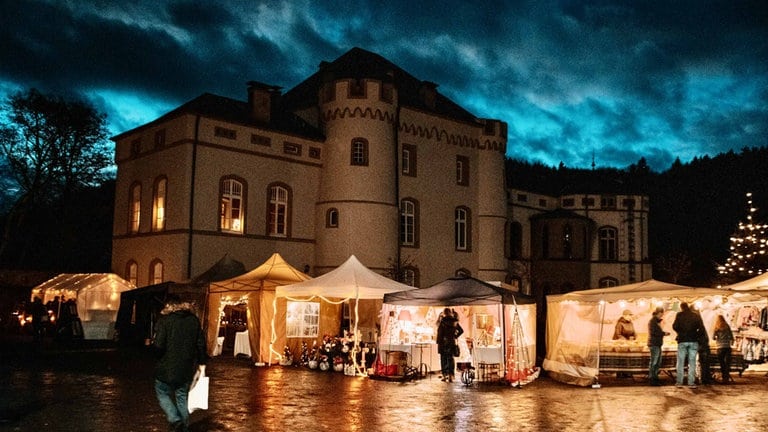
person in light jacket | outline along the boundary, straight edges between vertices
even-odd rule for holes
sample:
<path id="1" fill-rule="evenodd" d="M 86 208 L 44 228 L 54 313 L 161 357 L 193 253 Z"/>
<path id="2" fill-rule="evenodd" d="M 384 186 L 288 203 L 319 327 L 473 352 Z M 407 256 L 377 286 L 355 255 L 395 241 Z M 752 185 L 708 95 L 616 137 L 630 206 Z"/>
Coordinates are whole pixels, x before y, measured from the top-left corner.
<path id="1" fill-rule="evenodd" d="M 197 369 L 204 370 L 207 359 L 205 340 L 200 321 L 192 311 L 192 304 L 182 301 L 177 295 L 169 295 L 165 306 L 157 323 L 153 346 L 159 357 L 155 372 L 155 391 L 160 406 L 166 415 L 170 431 L 189 431 L 188 395 L 193 378 Z"/>
<path id="2" fill-rule="evenodd" d="M 724 384 L 728 384 L 733 381 L 730 375 L 731 362 L 732 358 L 732 350 L 731 346 L 734 340 L 732 331 L 729 325 L 723 316 L 724 315 L 718 315 L 715 322 L 713 330 L 713 338 L 716 342 L 718 360 L 720 365 L 721 375 L 722 377 L 721 382 Z"/>

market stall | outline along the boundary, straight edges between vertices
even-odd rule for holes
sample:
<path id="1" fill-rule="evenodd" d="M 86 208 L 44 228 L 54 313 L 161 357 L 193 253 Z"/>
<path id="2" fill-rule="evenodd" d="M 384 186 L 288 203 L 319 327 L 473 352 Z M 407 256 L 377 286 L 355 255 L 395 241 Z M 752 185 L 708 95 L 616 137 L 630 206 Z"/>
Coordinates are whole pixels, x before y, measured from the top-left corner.
<path id="1" fill-rule="evenodd" d="M 681 302 L 687 302 L 700 312 L 709 336 L 716 316 L 721 313 L 728 318 L 740 306 L 729 299 L 732 292 L 711 288 L 698 288 L 672 284 L 653 280 L 616 287 L 570 292 L 566 294 L 547 296 L 547 353 L 543 366 L 554 379 L 566 383 L 584 386 L 596 384 L 600 372 L 647 373 L 650 354 L 647 345 L 647 324 L 654 309 L 659 306 L 665 309 L 661 326 L 670 336 L 665 337 L 662 349 L 662 370 L 674 371 L 677 348 L 672 324 Z M 634 324 L 635 336 L 631 339 L 614 339 L 615 327 L 626 311 Z M 743 368 L 743 360 L 735 349 L 733 363 L 735 369 Z M 717 361 L 711 361 L 712 368 L 717 370 Z M 710 342 L 713 352 L 715 344 Z"/>
<path id="2" fill-rule="evenodd" d="M 440 371 L 440 361 L 435 342 L 436 326 L 439 314 L 447 307 L 452 308 L 458 315 L 460 324 L 465 331 L 459 341 L 461 355 L 456 362 L 474 364 L 478 370 L 486 366 L 498 372 L 497 378 L 518 382 L 524 381 L 534 368 L 536 307 L 534 299 L 501 286 L 499 282 L 489 283 L 470 277 L 454 277 L 427 288 L 388 294 L 384 296 L 381 326 L 381 353 L 391 350 L 407 352 L 414 366 L 432 371 Z M 426 345 L 429 349 L 429 361 L 424 355 Z"/>
<path id="3" fill-rule="evenodd" d="M 345 262 L 332 271 L 307 281 L 278 287 L 274 304 L 275 316 L 274 322 L 279 323 L 282 330 L 273 335 L 271 354 L 275 358 L 281 361 L 283 357 L 274 347 L 287 347 L 291 353 L 301 352 L 302 344 L 312 345 L 319 343 L 323 345 L 331 345 L 329 339 L 339 335 L 343 318 L 347 315 L 350 335 L 344 343 L 352 346 L 348 356 L 351 362 L 352 375 L 366 375 L 364 363 L 357 358 L 366 353 L 360 351 L 361 342 L 373 341 L 377 338 L 376 327 L 383 297 L 388 293 L 414 289 L 413 288 L 383 276 L 366 267 L 352 254 Z"/>
<path id="4" fill-rule="evenodd" d="M 254 362 L 267 364 L 271 355 L 271 343 L 275 331 L 274 310 L 273 305 L 276 287 L 312 279 L 307 275 L 296 269 L 285 261 L 279 253 L 274 253 L 263 263 L 251 271 L 229 279 L 211 283 L 208 290 L 207 345 L 210 354 L 217 350 L 218 342 L 223 325 L 222 316 L 227 305 L 245 305 L 246 311 L 245 328 L 239 328 L 235 333 L 235 343 L 239 343 L 235 351 L 252 357 Z M 242 344 L 247 339 L 249 346 L 247 350 Z M 238 338 L 237 333 L 241 333 Z"/>

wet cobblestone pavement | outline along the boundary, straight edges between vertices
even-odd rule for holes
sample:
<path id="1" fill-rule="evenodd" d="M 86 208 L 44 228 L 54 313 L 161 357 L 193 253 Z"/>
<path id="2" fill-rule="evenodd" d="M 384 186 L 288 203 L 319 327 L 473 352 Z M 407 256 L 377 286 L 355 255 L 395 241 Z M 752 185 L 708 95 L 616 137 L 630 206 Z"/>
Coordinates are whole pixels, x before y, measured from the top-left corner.
<path id="1" fill-rule="evenodd" d="M 700 386 L 696 389 L 676 388 L 668 377 L 663 387 L 650 387 L 638 379 L 601 378 L 601 389 L 584 388 L 562 384 L 543 377 L 522 388 L 481 383 L 465 386 L 459 382 L 445 383 L 434 377 L 404 384 L 294 367 L 254 367 L 248 360 L 229 356 L 213 358 L 206 369 L 211 379 L 210 410 L 192 413 L 191 431 L 509 431 L 732 431 L 747 432 L 768 430 L 768 418 L 765 408 L 767 378 L 764 373 L 747 373 L 732 385 Z M 36 350 L 28 343 L 3 343 L 0 355 L 0 431 L 166 431 L 167 425 L 154 397 L 152 382 L 153 357 L 143 348 L 115 348 L 109 345 L 95 345 L 63 350 L 48 346 Z"/>

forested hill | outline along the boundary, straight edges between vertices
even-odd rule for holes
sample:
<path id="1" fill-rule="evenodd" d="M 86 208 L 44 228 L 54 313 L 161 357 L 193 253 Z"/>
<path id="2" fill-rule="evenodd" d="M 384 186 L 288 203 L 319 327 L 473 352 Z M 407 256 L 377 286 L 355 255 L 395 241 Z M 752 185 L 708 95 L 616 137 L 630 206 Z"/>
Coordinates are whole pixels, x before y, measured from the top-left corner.
<path id="1" fill-rule="evenodd" d="M 551 167 L 508 159 L 506 166 L 507 183 L 509 187 L 556 196 L 573 193 L 638 193 L 647 195 L 650 201 L 649 238 L 651 257 L 654 262 L 654 278 L 691 285 L 708 286 L 716 283 L 716 265 L 724 262 L 729 253 L 730 237 L 739 221 L 746 221 L 746 192 L 752 192 L 753 206 L 757 208 L 755 222 L 768 223 L 768 147 L 744 148 L 740 153 L 730 152 L 712 157 L 705 156 L 684 164 L 678 160 L 666 171 L 659 173 L 651 171 L 643 159 L 625 169 L 606 168 L 588 169 L 572 169 L 565 166 Z M 690 269 L 670 269 L 668 263 L 681 261 L 690 260 Z"/>

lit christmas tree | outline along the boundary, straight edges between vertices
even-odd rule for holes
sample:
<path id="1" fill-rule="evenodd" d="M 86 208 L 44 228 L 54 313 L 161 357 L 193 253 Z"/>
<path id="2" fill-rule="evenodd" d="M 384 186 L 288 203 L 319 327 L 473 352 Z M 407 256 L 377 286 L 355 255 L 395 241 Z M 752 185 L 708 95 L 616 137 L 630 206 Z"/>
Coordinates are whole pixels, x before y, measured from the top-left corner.
<path id="1" fill-rule="evenodd" d="M 768 229 L 768 224 L 755 223 L 753 218 L 757 210 L 752 203 L 752 194 L 747 192 L 747 222 L 740 222 L 735 232 L 730 238 L 730 256 L 724 265 L 717 267 L 724 283 L 733 283 L 751 278 L 768 271 L 768 247 L 766 236 Z"/>

